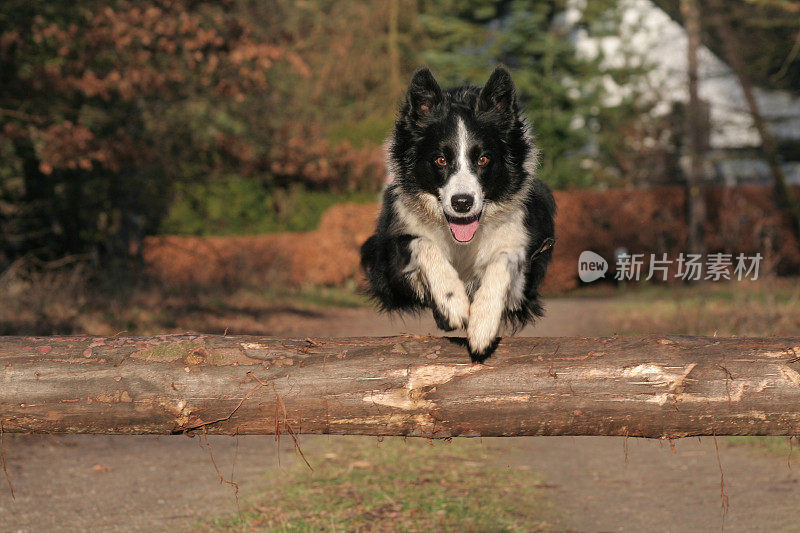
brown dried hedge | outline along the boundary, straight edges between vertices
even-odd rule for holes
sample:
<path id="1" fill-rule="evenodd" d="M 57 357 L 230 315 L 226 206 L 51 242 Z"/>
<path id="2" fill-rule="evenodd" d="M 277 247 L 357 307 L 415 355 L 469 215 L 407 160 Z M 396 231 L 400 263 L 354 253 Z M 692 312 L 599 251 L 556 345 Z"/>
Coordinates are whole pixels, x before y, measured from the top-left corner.
<path id="1" fill-rule="evenodd" d="M 323 214 L 318 230 L 312 232 L 230 237 L 202 237 L 164 236 L 148 238 L 143 249 L 148 274 L 166 284 L 184 286 L 231 286 L 243 284 L 322 285 L 340 285 L 350 280 L 362 282 L 359 264 L 359 246 L 372 233 L 378 205 L 340 204 Z M 592 250 L 611 262 L 616 248 L 623 247 L 631 253 L 657 254 L 666 253 L 672 258 L 686 251 L 685 194 L 681 187 L 596 191 L 582 190 L 554 192 L 558 207 L 557 242 L 544 287 L 545 293 L 557 293 L 578 287 L 577 260 L 582 250 Z M 706 229 L 708 251 L 753 254 L 759 252 L 766 257 L 761 267 L 777 274 L 800 273 L 800 249 L 786 218 L 774 208 L 771 188 L 744 185 L 736 188 L 714 188 L 707 191 L 708 219 Z"/>

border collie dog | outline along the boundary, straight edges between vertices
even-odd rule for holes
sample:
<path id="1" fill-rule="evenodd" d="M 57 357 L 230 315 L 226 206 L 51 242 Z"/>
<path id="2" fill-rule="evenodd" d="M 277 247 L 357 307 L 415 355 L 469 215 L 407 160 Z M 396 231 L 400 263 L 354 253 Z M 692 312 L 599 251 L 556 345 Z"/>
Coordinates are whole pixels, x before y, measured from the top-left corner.
<path id="1" fill-rule="evenodd" d="M 469 86 L 442 90 L 427 67 L 419 68 L 414 75 L 387 145 L 388 168 L 391 180 L 385 191 L 376 231 L 361 247 L 361 262 L 369 282 L 369 291 L 385 311 L 414 312 L 430 307 L 437 324 L 444 331 L 466 328 L 469 351 L 473 361 L 483 361 L 493 352 L 502 324 L 517 328 L 543 314 L 538 290 L 553 252 L 555 203 L 549 188 L 535 176 L 537 156 L 529 126 L 518 102 L 511 76 L 504 67 L 498 65 L 483 88 Z"/>

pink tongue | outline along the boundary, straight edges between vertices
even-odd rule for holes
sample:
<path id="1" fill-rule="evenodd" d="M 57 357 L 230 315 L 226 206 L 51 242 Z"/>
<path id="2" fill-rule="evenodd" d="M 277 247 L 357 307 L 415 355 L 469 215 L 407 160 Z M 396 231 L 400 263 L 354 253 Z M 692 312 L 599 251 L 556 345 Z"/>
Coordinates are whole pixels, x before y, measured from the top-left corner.
<path id="1" fill-rule="evenodd" d="M 456 240 L 460 242 L 467 242 L 472 239 L 478 228 L 479 224 L 479 220 L 476 219 L 467 223 L 449 222 L 449 225 Z"/>

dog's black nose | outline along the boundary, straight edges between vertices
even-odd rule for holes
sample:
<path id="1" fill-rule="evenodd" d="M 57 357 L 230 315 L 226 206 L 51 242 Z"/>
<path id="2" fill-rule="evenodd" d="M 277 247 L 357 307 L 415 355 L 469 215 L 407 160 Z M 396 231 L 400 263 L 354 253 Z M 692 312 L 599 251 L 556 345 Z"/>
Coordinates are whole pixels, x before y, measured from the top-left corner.
<path id="1" fill-rule="evenodd" d="M 456 194 L 451 197 L 451 204 L 453 209 L 458 213 L 465 213 L 469 211 L 473 205 L 474 199 L 472 195 L 466 194 Z"/>

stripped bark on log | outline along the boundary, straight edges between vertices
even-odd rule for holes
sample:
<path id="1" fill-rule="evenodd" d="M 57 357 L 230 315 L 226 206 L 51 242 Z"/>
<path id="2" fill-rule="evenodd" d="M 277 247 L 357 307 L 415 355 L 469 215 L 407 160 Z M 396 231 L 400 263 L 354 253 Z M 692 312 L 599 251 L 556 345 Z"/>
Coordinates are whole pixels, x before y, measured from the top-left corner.
<path id="1" fill-rule="evenodd" d="M 195 431 L 229 434 L 313 433 L 426 436 L 616 435 L 650 437 L 678 437 L 694 435 L 792 435 L 800 433 L 800 338 L 722 338 L 667 336 L 584 338 L 505 338 L 486 364 L 470 364 L 462 339 L 412 336 L 336 339 L 292 339 L 198 335 L 175 336 L 94 338 L 84 337 L 0 337 L 0 415 L 6 432 L 138 434 L 165 434 Z"/>

